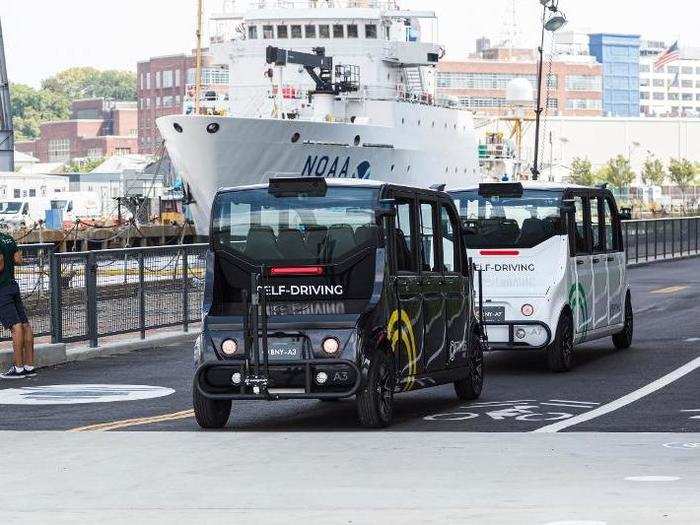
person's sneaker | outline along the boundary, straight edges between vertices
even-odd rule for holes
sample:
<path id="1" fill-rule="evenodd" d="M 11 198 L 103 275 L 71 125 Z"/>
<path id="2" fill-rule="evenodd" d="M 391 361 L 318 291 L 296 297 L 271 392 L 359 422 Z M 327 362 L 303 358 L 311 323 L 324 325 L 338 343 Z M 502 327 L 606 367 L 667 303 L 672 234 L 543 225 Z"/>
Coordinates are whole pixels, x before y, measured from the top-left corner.
<path id="1" fill-rule="evenodd" d="M 23 368 L 23 372 L 26 377 L 33 377 L 37 375 L 37 373 L 35 367 L 31 366 L 24 366 Z"/>
<path id="2" fill-rule="evenodd" d="M 22 379 L 26 377 L 24 370 L 20 368 L 15 366 L 11 366 L 6 373 L 0 374 L 0 378 L 5 379 Z"/>

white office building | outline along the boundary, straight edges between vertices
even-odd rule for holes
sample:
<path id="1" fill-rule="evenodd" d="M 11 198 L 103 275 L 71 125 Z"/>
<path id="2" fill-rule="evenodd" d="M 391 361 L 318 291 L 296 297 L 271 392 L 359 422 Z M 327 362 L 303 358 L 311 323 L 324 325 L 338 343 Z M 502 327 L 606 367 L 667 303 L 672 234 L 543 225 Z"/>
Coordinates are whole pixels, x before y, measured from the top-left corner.
<path id="1" fill-rule="evenodd" d="M 654 65 L 659 55 L 651 52 L 640 57 L 640 114 L 647 116 L 700 117 L 700 48 L 681 48 L 681 59 L 671 62 L 658 71 L 654 71 Z M 663 52 L 662 46 L 656 46 L 656 52 Z"/>

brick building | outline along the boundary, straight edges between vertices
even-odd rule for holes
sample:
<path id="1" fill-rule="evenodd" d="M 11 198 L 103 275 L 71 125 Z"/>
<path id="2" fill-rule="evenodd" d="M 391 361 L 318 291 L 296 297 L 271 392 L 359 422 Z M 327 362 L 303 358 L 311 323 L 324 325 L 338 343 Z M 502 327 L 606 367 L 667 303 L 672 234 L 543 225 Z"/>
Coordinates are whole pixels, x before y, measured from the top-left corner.
<path id="1" fill-rule="evenodd" d="M 193 102 L 195 78 L 195 55 L 180 54 L 167 56 L 155 57 L 137 64 L 138 131 L 139 149 L 140 153 L 155 153 L 158 149 L 161 139 L 155 121 L 162 116 L 186 113 Z M 202 66 L 202 106 L 211 110 L 225 106 L 229 85 L 228 69 L 214 64 L 211 55 L 204 51 Z"/>
<path id="2" fill-rule="evenodd" d="M 33 141 L 18 142 L 15 146 L 18 151 L 30 154 L 39 159 L 41 163 L 56 162 L 70 162 L 81 159 L 93 159 L 118 155 L 137 153 L 137 111 L 135 102 L 119 102 L 102 99 L 75 100 L 71 106 L 71 119 L 64 121 L 56 121 L 43 123 L 40 128 L 40 138 Z"/>
<path id="3" fill-rule="evenodd" d="M 508 84 L 513 78 L 527 78 L 535 89 L 537 81 L 537 54 L 531 50 L 511 50 L 489 49 L 483 52 L 486 58 L 473 58 L 463 61 L 445 61 L 438 64 L 437 81 L 437 98 L 454 98 L 461 107 L 465 107 L 482 114 L 503 115 L 507 113 L 505 92 Z M 548 114 L 553 115 L 578 116 L 602 116 L 602 66 L 589 56 L 563 56 L 552 62 L 549 89 L 543 84 L 543 104 L 549 90 Z M 549 64 L 545 63 L 544 72 L 545 82 L 548 75 Z"/>

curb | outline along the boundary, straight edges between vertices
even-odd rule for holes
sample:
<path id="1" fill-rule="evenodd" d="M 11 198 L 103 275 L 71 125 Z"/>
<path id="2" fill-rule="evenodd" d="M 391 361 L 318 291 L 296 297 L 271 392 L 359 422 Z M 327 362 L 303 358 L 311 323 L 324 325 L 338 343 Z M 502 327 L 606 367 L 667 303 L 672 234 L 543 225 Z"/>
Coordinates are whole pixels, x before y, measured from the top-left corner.
<path id="1" fill-rule="evenodd" d="M 94 348 L 87 346 L 68 348 L 65 343 L 57 344 L 39 344 L 35 346 L 35 365 L 38 369 L 73 362 L 128 353 L 135 351 L 156 349 L 174 344 L 193 342 L 199 336 L 200 330 L 195 330 L 190 332 L 171 332 L 151 335 L 146 339 L 132 339 L 124 341 L 117 341 L 104 344 Z M 12 364 L 13 352 L 10 348 L 0 350 L 0 370 L 7 368 Z"/>

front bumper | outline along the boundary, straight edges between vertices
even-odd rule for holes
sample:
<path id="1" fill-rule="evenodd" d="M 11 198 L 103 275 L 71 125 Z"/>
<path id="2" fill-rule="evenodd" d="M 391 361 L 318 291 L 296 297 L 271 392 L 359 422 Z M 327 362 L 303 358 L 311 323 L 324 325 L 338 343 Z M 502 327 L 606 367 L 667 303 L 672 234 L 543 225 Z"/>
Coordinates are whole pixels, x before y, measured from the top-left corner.
<path id="1" fill-rule="evenodd" d="M 551 330 L 547 324 L 541 321 L 527 320 L 518 320 L 514 321 L 484 321 L 489 342 L 489 350 L 535 350 L 547 347 L 551 342 L 552 337 Z M 529 327 L 536 327 L 544 331 L 544 337 L 538 337 L 536 342 L 530 341 L 531 337 L 527 333 Z M 516 337 L 516 332 L 520 327 L 526 331 L 526 337 L 520 340 Z M 489 331 L 489 327 L 495 328 Z"/>
<path id="2" fill-rule="evenodd" d="M 284 361 L 280 360 L 270 361 L 268 369 L 270 374 L 265 374 L 265 367 L 261 364 L 259 374 L 255 375 L 253 366 L 247 361 L 209 361 L 196 368 L 193 381 L 193 388 L 197 389 L 202 396 L 214 400 L 274 400 L 297 399 L 339 399 L 354 396 L 359 390 L 362 383 L 362 375 L 358 366 L 351 361 L 342 359 L 302 359 Z M 326 372 L 328 379 L 323 385 L 317 384 L 315 377 L 320 372 Z M 232 377 L 236 373 L 240 374 L 241 384 L 233 384 Z"/>

